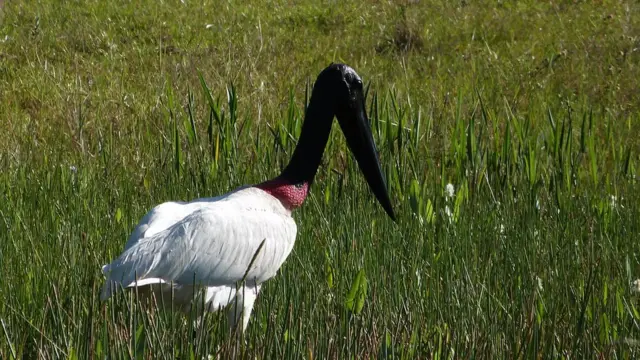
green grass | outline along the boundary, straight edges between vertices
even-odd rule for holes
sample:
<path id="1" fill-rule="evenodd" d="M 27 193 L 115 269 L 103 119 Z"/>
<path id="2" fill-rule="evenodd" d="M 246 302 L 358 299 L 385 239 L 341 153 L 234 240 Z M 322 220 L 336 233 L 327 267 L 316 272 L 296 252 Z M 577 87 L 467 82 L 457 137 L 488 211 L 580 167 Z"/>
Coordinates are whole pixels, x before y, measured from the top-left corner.
<path id="1" fill-rule="evenodd" d="M 30 2 L 0 1 L 0 348 L 0 358 L 199 358 L 207 354 L 253 358 L 590 358 L 635 358 L 640 352 L 640 303 L 630 284 L 640 276 L 638 166 L 640 118 L 637 81 L 640 76 L 640 6 L 634 2 L 375 2 L 344 4 L 310 2 L 243 5 L 225 2 Z M 243 342 L 228 335 L 224 318 L 211 314 L 197 332 L 178 315 L 144 312 L 125 296 L 100 304 L 101 266 L 119 254 L 131 229 L 148 209 L 161 202 L 215 195 L 277 175 L 291 154 L 301 126 L 305 96 L 317 73 L 333 60 L 351 64 L 369 84 L 369 114 L 399 221 L 393 224 L 371 197 L 336 126 L 309 200 L 294 216 L 299 225 L 297 245 L 278 276 L 265 284 Z M 456 185 L 454 198 L 444 196 L 447 182 Z"/>

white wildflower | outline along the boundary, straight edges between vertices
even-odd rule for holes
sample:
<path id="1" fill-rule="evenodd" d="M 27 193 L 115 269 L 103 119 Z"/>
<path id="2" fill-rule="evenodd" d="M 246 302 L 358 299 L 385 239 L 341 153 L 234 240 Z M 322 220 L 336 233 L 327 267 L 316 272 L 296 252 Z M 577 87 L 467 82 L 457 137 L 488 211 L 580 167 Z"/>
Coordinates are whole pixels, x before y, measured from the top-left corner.
<path id="1" fill-rule="evenodd" d="M 640 279 L 637 279 L 633 281 L 631 285 L 631 291 L 634 293 L 640 293 Z"/>
<path id="2" fill-rule="evenodd" d="M 448 183 L 445 187 L 445 199 L 453 198 L 455 193 L 454 185 L 450 183 Z"/>
<path id="3" fill-rule="evenodd" d="M 73 173 L 77 173 L 77 167 L 75 165 L 71 165 L 69 168 L 69 170 Z"/>

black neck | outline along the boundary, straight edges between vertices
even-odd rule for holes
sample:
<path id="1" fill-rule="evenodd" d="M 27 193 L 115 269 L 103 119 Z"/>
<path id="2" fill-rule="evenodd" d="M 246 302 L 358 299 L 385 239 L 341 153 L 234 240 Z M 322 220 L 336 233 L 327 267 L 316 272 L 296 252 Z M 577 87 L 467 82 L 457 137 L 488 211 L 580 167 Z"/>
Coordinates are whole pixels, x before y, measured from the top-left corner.
<path id="1" fill-rule="evenodd" d="M 292 184 L 300 184 L 305 183 L 312 184 L 323 155 L 329 136 L 333 121 L 334 113 L 334 105 L 330 95 L 322 91 L 314 91 L 312 95 L 311 100 L 306 112 L 300 136 L 296 147 L 289 163 L 280 176 Z"/>

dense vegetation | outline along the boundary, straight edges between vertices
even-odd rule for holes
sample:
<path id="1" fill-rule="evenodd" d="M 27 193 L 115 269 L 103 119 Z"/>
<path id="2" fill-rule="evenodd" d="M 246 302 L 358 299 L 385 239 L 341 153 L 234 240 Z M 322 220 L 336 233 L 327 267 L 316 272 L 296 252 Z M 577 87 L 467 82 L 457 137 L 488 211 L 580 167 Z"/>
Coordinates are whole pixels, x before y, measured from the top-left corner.
<path id="1" fill-rule="evenodd" d="M 640 276 L 638 166 L 640 118 L 640 3 L 629 1 L 424 1 L 343 3 L 310 1 L 263 3 L 197 1 L 0 1 L 0 358 L 200 358 L 207 355 L 270 358 L 423 358 L 494 357 L 634 358 L 640 351 L 640 314 L 633 281 Z M 199 327 L 171 313 L 143 311 L 126 295 L 104 304 L 99 301 L 100 267 L 119 253 L 129 232 L 147 210 L 163 201 L 210 196 L 275 176 L 287 162 L 300 130 L 307 94 L 317 73 L 332 61 L 350 63 L 368 84 L 369 114 L 399 221 L 394 224 L 375 203 L 336 126 L 309 201 L 294 215 L 299 225 L 298 243 L 279 275 L 264 286 L 244 340 L 228 335 L 224 316 L 209 315 Z"/>

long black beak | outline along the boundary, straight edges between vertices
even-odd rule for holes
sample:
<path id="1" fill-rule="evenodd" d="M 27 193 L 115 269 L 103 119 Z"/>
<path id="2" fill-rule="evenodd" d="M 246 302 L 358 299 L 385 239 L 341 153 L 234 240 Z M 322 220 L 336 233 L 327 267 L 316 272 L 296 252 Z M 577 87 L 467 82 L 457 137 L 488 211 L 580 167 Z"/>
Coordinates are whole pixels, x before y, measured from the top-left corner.
<path id="1" fill-rule="evenodd" d="M 346 108 L 339 109 L 336 116 L 347 141 L 347 143 L 357 162 L 371 190 L 390 218 L 395 221 L 396 220 L 380 165 L 375 144 L 373 138 L 369 121 L 366 114 L 364 98 L 361 89 L 351 89 L 354 91 Z"/>

